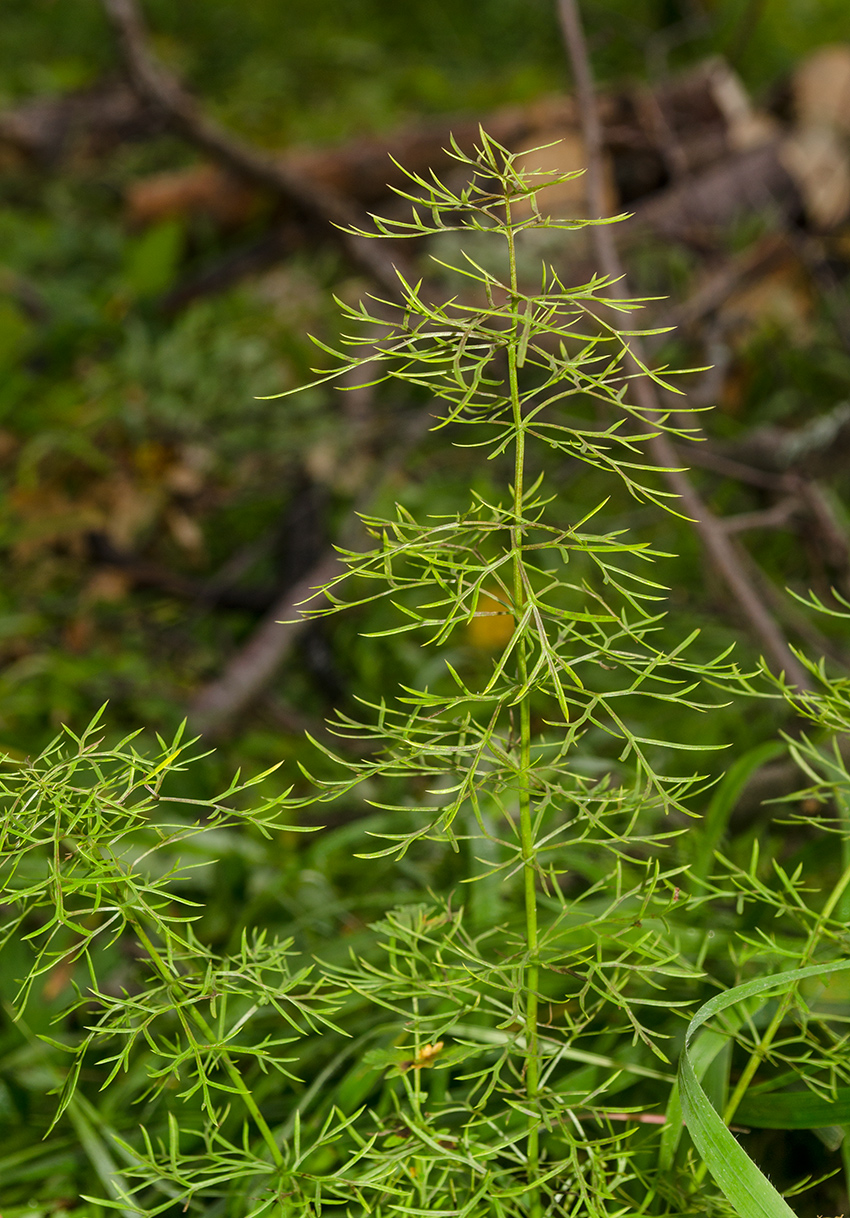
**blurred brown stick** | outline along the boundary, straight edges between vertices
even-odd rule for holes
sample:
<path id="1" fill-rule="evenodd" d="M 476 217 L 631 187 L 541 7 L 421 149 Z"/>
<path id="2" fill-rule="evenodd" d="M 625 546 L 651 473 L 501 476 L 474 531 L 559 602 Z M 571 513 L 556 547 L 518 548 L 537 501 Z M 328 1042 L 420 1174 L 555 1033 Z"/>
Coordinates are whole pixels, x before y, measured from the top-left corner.
<path id="1" fill-rule="evenodd" d="M 303 217 L 321 223 L 326 234 L 340 246 L 352 262 L 395 298 L 399 296 L 399 282 L 393 262 L 379 243 L 346 230 L 365 226 L 366 216 L 338 194 L 306 180 L 285 164 L 244 143 L 204 115 L 194 99 L 176 78 L 151 53 L 143 20 L 136 0 L 103 0 L 103 7 L 114 30 L 131 84 L 141 99 L 161 111 L 173 128 L 234 173 L 271 191 L 286 201 Z"/>
<path id="2" fill-rule="evenodd" d="M 771 662 L 785 672 L 788 681 L 800 689 L 812 689 L 811 680 L 791 650 L 786 639 L 741 562 L 723 525 L 704 503 L 685 472 L 679 470 L 676 450 L 666 434 L 661 433 L 649 442 L 648 448 L 653 461 L 665 470 L 665 481 L 678 497 L 684 511 L 692 521 L 708 556 Z M 587 196 L 591 218 L 605 215 L 602 169 L 603 140 L 591 69 L 577 0 L 558 0 L 559 15 L 575 81 L 587 159 Z M 616 283 L 614 290 L 625 296 L 625 273 L 609 226 L 602 225 L 591 228 L 596 256 L 602 273 Z M 641 409 L 649 420 L 662 414 L 655 387 L 649 377 L 638 375 L 632 381 L 634 395 Z M 637 359 L 645 362 L 640 338 L 633 338 L 632 348 Z M 632 372 L 639 372 L 637 363 L 632 362 Z"/>
<path id="3" fill-rule="evenodd" d="M 190 724 L 193 729 L 215 734 L 220 731 L 249 706 L 265 688 L 299 637 L 310 624 L 309 619 L 300 616 L 299 606 L 339 573 L 339 561 L 334 551 L 329 551 L 292 587 L 282 594 L 264 617 L 247 642 L 230 660 L 219 677 L 201 688 L 193 702 L 190 711 Z"/>

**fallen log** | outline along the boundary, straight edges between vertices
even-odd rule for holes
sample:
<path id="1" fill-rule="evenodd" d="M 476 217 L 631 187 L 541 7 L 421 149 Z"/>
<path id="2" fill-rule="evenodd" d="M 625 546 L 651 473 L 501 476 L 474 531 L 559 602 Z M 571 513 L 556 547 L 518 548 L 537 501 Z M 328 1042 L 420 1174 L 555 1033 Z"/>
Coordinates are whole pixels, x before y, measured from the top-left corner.
<path id="1" fill-rule="evenodd" d="M 804 203 L 797 184 L 783 163 L 781 141 L 775 141 L 732 155 L 699 173 L 691 175 L 635 206 L 633 219 L 626 225 L 633 235 L 644 229 L 664 239 L 701 244 L 707 236 L 713 236 L 743 214 L 771 212 L 783 223 L 800 219 Z"/>
<path id="2" fill-rule="evenodd" d="M 603 144 L 616 186 L 615 205 L 621 206 L 656 192 L 685 174 L 696 174 L 742 149 L 766 140 L 771 134 L 770 121 L 753 109 L 739 79 L 723 60 L 715 58 L 652 90 L 644 87 L 599 97 Z M 479 122 L 491 136 L 513 150 L 580 135 L 580 122 L 573 97 L 564 94 L 540 98 L 528 105 L 502 108 L 480 117 L 456 115 L 412 126 L 383 137 L 357 138 L 336 147 L 283 151 L 274 159 L 286 172 L 369 207 L 407 183 L 399 164 L 420 175 L 440 171 L 453 164 L 447 152 L 452 136 L 463 150 L 470 153 L 479 137 Z M 246 206 L 244 177 L 220 165 L 217 169 L 205 164 L 175 173 L 155 175 L 133 184 L 127 194 L 128 217 L 135 223 L 149 223 L 177 211 L 227 220 Z"/>

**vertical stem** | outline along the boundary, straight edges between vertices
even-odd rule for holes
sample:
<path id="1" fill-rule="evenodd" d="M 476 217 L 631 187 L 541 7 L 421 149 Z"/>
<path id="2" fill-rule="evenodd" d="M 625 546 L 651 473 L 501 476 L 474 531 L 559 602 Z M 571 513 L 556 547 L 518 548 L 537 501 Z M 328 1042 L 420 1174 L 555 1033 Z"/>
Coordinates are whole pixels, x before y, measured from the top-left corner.
<path id="1" fill-rule="evenodd" d="M 796 986 L 784 995 L 769 1025 L 753 1051 L 723 1111 L 724 1122 L 729 1126 L 757 1070 L 764 1060 L 793 1003 L 796 992 Z M 803 967 L 811 961 L 825 924 L 842 905 L 850 885 L 850 862 L 844 868 L 823 909 L 811 933 L 799 966 Z M 706 1162 L 702 1162 L 696 1174 L 697 1184 L 702 1180 L 707 1170 Z M 850 1178 L 847 1153 L 843 1149 L 842 1154 L 846 1172 Z"/>
<path id="2" fill-rule="evenodd" d="M 538 991 L 539 987 L 538 932 L 535 861 L 536 857 L 530 788 L 531 750 L 530 693 L 526 692 L 519 704 L 520 724 L 520 754 L 518 780 L 521 855 L 524 865 L 524 893 L 528 962 L 524 971 L 526 1059 L 525 1076 L 527 1095 L 532 1104 L 538 1095 L 540 1074 L 538 1031 Z M 509 380 L 515 435 L 514 499 L 512 537 L 514 615 L 518 623 L 521 618 L 525 601 L 522 515 L 524 494 L 525 433 L 518 382 L 516 337 L 519 322 L 514 320 L 514 341 L 508 347 Z M 530 1187 L 530 1212 L 533 1218 L 538 1218 L 542 1211 L 537 1182 L 539 1154 L 539 1122 L 532 1114 L 529 1118 L 527 1153 L 527 1170 Z M 515 319 L 519 302 L 514 234 L 511 225 L 510 203 L 506 199 L 506 232 L 509 250 L 512 300 Z M 525 638 L 520 637 L 516 647 L 518 679 L 521 687 L 525 685 L 527 674 L 527 646 Z"/>
<path id="3" fill-rule="evenodd" d="M 774 1039 L 792 1005 L 796 992 L 796 986 L 784 995 L 772 1020 L 750 1058 L 723 1113 L 724 1122 L 730 1123 L 756 1072 L 767 1054 Z M 850 887 L 850 864 L 843 871 L 831 893 L 811 933 L 799 967 L 803 967 L 810 963 L 820 939 L 825 924 L 841 903 L 845 893 Z"/>
<path id="4" fill-rule="evenodd" d="M 255 1101 L 253 1096 L 227 1051 L 222 1051 L 220 1059 L 227 1074 L 255 1122 L 276 1166 L 281 1169 L 285 1166 L 285 1160 L 272 1132 Z M 154 966 L 165 981 L 180 988 L 180 977 L 169 968 L 139 922 L 134 919 L 129 921 L 147 952 Z M 189 1012 L 193 1022 L 205 1037 L 209 1045 L 214 1044 L 217 1039 L 209 1025 L 200 1013 L 192 1007 Z"/>

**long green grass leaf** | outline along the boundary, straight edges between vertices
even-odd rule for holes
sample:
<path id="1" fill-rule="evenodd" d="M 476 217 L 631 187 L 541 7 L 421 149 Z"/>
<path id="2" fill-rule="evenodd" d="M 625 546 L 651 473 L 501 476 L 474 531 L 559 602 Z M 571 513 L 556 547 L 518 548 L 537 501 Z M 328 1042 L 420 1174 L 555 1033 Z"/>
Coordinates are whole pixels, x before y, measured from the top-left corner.
<path id="1" fill-rule="evenodd" d="M 713 1016 L 752 997 L 785 993 L 800 981 L 850 969 L 850 961 L 844 960 L 789 971 L 759 979 L 733 988 L 705 1003 L 697 1012 L 688 1026 L 679 1069 L 679 1084 L 684 1120 L 695 1145 L 712 1175 L 741 1218 L 792 1218 L 793 1211 L 742 1148 L 709 1101 L 699 1080 L 695 1066 L 695 1048 L 690 1047 L 694 1034 Z"/>

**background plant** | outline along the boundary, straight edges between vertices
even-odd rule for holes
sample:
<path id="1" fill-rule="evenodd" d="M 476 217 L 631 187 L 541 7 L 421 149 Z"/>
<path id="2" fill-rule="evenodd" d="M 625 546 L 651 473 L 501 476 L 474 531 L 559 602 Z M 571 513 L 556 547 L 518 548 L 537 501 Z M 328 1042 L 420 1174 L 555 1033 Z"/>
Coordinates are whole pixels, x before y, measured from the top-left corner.
<path id="1" fill-rule="evenodd" d="M 818 1128 L 844 1125 L 843 995 L 773 976 L 818 962 L 820 971 L 844 951 L 845 871 L 823 901 L 807 881 L 808 841 L 799 860 L 781 866 L 738 841 L 729 858 L 713 857 L 738 790 L 762 756 L 743 758 L 713 800 L 703 837 L 685 816 L 709 798 L 701 782 L 682 775 L 672 748 L 694 748 L 690 731 L 675 746 L 635 730 L 641 698 L 657 699 L 696 719 L 737 676 L 726 660 L 689 660 L 690 635 L 663 646 L 662 587 L 646 573 L 654 549 L 609 525 L 610 503 L 585 503 L 572 521 L 551 514 L 545 478 L 552 455 L 604 472 L 616 497 L 666 505 L 639 452 L 650 425 L 630 405 L 621 363 L 629 332 L 611 325 L 611 306 L 628 315 L 639 302 L 606 302 L 604 280 L 569 289 L 548 269 L 540 293 L 520 290 L 516 246 L 559 222 L 541 216 L 532 201 L 547 178 L 518 171 L 511 155 L 484 136 L 463 193 L 416 180 L 412 219 L 382 225 L 393 236 L 437 230 L 477 234 L 502 252 L 456 266 L 480 295 L 435 305 L 409 284 L 399 310 L 347 309 L 351 348 L 327 375 L 358 369 L 412 382 L 444 406 L 436 425 L 509 470 L 510 487 L 430 520 L 402 507 L 392 520 L 365 519 L 377 545 L 345 554 L 355 604 L 379 597 L 396 605 L 391 630 L 451 652 L 453 635 L 483 623 L 496 628 L 493 664 L 432 666 L 429 686 L 380 701 L 365 726 L 343 714 L 333 729 L 350 744 L 337 758 L 320 749 L 317 780 L 254 806 L 238 780 L 208 803 L 181 794 L 186 756 L 179 738 L 148 761 L 126 741 L 113 751 L 96 742 L 98 724 L 37 760 L 7 766 L 2 857 L 8 910 L 3 976 L 27 978 L 11 999 L 26 1040 L 4 1067 L 11 1102 L 32 1069 L 60 1087 L 60 1111 L 100 1178 L 102 1203 L 131 1212 L 314 1213 L 320 1204 L 366 1213 L 513 1213 L 730 1212 L 678 1124 L 674 1069 L 687 1011 L 718 988 L 733 1005 L 692 1048 L 694 1074 L 730 1121 L 774 1123 L 789 1087 L 807 1085 L 786 1107 Z M 264 897 L 220 938 L 204 920 L 204 877 L 186 864 L 250 853 L 266 834 L 282 842 L 313 807 L 358 799 L 373 815 L 304 847 L 287 936 L 255 934 Z M 362 850 L 366 833 L 384 840 L 353 871 L 395 877 L 404 902 L 367 927 L 349 905 L 346 943 L 322 937 L 322 880 L 331 851 Z M 796 750 L 809 763 L 819 798 L 845 789 L 839 751 L 826 772 L 823 740 L 846 730 L 844 686 L 826 680 L 826 693 L 803 702 L 817 732 Z M 48 1158 L 12 1149 L 3 1166 L 11 1214 L 25 1214 L 28 1164 L 43 1174 Z M 712 1161 L 712 1128 L 695 1097 L 683 1101 L 701 1156 Z M 29 993 L 59 998 L 52 1031 Z M 61 999 L 63 977 L 75 979 L 80 997 L 69 1009 Z M 774 1205 L 769 1186 L 756 1175 L 759 1206 Z M 68 1153 L 57 1124 L 47 1154 Z M 312 862 L 318 896 L 305 903 Z"/>

